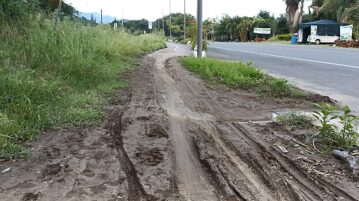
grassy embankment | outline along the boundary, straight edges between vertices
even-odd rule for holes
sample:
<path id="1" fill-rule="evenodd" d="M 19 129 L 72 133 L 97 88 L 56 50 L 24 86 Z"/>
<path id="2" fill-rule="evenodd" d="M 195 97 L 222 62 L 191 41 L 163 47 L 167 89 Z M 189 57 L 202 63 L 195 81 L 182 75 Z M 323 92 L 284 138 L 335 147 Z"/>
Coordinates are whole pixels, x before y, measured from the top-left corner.
<path id="1" fill-rule="evenodd" d="M 86 125 L 99 120 L 105 116 L 100 106 L 106 102 L 105 94 L 119 88 L 126 87 L 126 82 L 118 78 L 120 74 L 131 69 L 136 58 L 145 53 L 165 46 L 162 38 L 154 36 L 132 36 L 103 27 L 92 27 L 72 22 L 62 22 L 54 33 L 52 21 L 43 20 L 29 24 L 0 24 L 0 124 L 0 159 L 6 159 L 27 156 L 27 151 L 22 144 L 27 141 L 33 139 L 40 131 L 64 125 Z"/>
<path id="2" fill-rule="evenodd" d="M 219 83 L 224 84 L 232 88 L 239 88 L 253 91 L 257 93 L 262 96 L 266 96 L 276 98 L 303 98 L 307 95 L 300 90 L 290 85 L 287 80 L 282 79 L 274 78 L 266 74 L 260 70 L 249 64 L 237 62 L 222 61 L 214 59 L 208 58 L 199 59 L 191 57 L 183 57 L 180 61 L 186 68 L 195 73 L 199 75 L 200 77 L 213 83 Z"/>

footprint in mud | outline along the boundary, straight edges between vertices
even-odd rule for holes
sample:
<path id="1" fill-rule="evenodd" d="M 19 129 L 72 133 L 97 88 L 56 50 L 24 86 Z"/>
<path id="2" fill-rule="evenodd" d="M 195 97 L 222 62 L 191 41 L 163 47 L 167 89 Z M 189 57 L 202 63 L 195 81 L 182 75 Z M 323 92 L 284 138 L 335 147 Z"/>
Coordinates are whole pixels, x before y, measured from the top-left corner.
<path id="1" fill-rule="evenodd" d="M 60 156 L 61 152 L 61 149 L 57 147 L 54 146 L 56 145 L 52 145 L 52 146 L 45 148 L 44 147 L 43 153 L 48 157 L 46 158 L 54 159 Z"/>
<path id="2" fill-rule="evenodd" d="M 26 193 L 21 200 L 24 201 L 36 201 L 41 199 L 41 195 L 43 195 L 39 192 L 37 193 Z"/>
<path id="3" fill-rule="evenodd" d="M 93 194 L 100 194 L 106 191 L 107 189 L 106 185 L 104 184 L 99 184 L 101 185 L 91 186 L 90 189 Z"/>
<path id="4" fill-rule="evenodd" d="M 91 169 L 87 168 L 81 173 L 87 177 L 90 177 L 91 178 L 95 176 L 96 175 Z"/>
<path id="5" fill-rule="evenodd" d="M 160 125 L 156 124 L 150 124 L 146 126 L 146 136 L 153 138 L 160 138 L 165 137 L 163 138 L 168 138 L 168 134 L 167 133 Z"/>
<path id="6" fill-rule="evenodd" d="M 140 116 L 136 118 L 137 120 L 142 121 L 149 121 L 151 118 L 151 116 Z"/>
<path id="7" fill-rule="evenodd" d="M 152 166 L 156 166 L 157 165 L 163 161 L 164 157 L 159 148 L 153 148 L 149 150 L 141 149 L 139 149 L 137 153 L 135 155 L 140 161 L 142 163 L 146 165 Z"/>
<path id="8" fill-rule="evenodd" d="M 48 164 L 44 170 L 42 172 L 41 178 L 43 181 L 47 181 L 52 179 L 61 172 L 68 168 L 68 166 L 67 164 L 64 166 L 59 163 L 54 163 L 56 164 Z"/>

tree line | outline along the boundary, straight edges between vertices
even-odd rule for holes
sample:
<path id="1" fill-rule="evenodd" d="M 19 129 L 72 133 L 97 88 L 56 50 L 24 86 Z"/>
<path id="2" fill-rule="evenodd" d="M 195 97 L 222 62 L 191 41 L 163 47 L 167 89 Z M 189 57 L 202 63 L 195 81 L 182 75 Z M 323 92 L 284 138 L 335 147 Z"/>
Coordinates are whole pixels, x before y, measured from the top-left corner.
<path id="1" fill-rule="evenodd" d="M 268 38 L 274 35 L 294 33 L 298 31 L 299 24 L 311 21 L 323 19 L 330 19 L 342 23 L 354 24 L 353 34 L 355 38 L 359 38 L 359 0 L 282 0 L 286 5 L 286 13 L 282 14 L 276 18 L 267 11 L 260 11 L 257 16 L 251 17 L 230 16 L 225 15 L 220 18 L 212 18 L 204 20 L 203 25 L 205 38 L 218 41 L 246 41 L 253 40 L 257 37 Z M 13 0 L 11 1 L 0 1 L 0 20 L 15 20 L 23 17 L 34 11 L 40 11 L 49 15 L 54 14 L 58 6 L 59 0 Z M 183 40 L 184 32 L 184 13 L 174 13 L 158 19 L 153 22 L 153 32 L 164 33 L 166 37 L 172 35 L 173 39 Z M 129 33 L 140 34 L 151 31 L 148 28 L 149 21 L 145 19 L 139 20 L 123 20 L 123 28 Z M 67 17 L 92 25 L 96 25 L 96 21 L 87 19 L 78 15 L 78 11 L 69 4 L 63 3 L 60 14 L 62 18 Z M 195 17 L 189 14 L 186 14 L 187 35 L 190 36 L 196 24 Z M 269 35 L 257 35 L 252 32 L 255 27 L 262 28 L 271 28 L 273 34 Z M 304 14 L 304 7 L 309 6 L 309 13 Z M 121 26 L 122 20 L 116 20 L 110 24 L 117 23 Z"/>
<path id="2" fill-rule="evenodd" d="M 290 32 L 290 28 L 286 19 L 286 16 L 283 14 L 276 18 L 267 11 L 260 11 L 256 17 L 246 17 L 224 15 L 221 19 L 210 18 L 203 21 L 203 31 L 205 39 L 221 41 L 244 41 L 253 40 L 257 35 L 253 34 L 253 30 L 255 27 L 262 28 L 271 28 L 273 32 L 271 35 L 259 35 L 258 37 L 268 38 L 275 34 L 286 34 Z M 173 14 L 165 16 L 154 21 L 153 24 L 153 28 L 155 32 L 161 32 L 168 36 L 172 35 L 173 39 L 183 40 L 184 32 L 184 13 L 173 13 Z M 196 26 L 196 20 L 194 16 L 186 13 L 186 35 L 190 37 L 195 34 Z M 125 26 L 126 29 L 133 30 L 133 27 L 129 26 L 130 27 Z M 148 24 L 148 21 L 144 20 L 143 19 L 142 24 Z M 148 27 L 144 27 L 146 31 Z"/>
<path id="3" fill-rule="evenodd" d="M 257 37 L 266 38 L 266 39 L 274 35 L 291 34 L 297 32 L 300 24 L 312 21 L 327 19 L 336 21 L 339 23 L 346 23 L 354 25 L 353 34 L 354 39 L 359 39 L 359 0 L 282 0 L 286 5 L 286 12 L 277 17 L 275 17 L 268 12 L 263 10 L 259 12 L 257 16 L 251 17 L 243 16 L 245 17 L 235 16 L 233 17 L 225 15 L 220 18 L 215 18 L 207 19 L 203 22 L 204 32 L 204 37 L 208 39 L 219 41 L 246 41 L 253 40 Z M 184 15 L 180 13 L 175 13 L 170 16 L 172 20 L 169 24 L 169 16 L 164 17 L 164 30 L 166 36 L 169 36 L 169 30 L 171 28 L 172 36 L 179 40 L 184 35 L 183 22 Z M 253 28 L 271 28 L 272 32 L 271 35 L 257 35 L 253 33 Z M 189 28 L 196 24 L 195 18 L 189 14 L 186 18 L 186 23 L 189 27 L 188 32 L 194 31 Z M 163 28 L 160 24 L 163 19 L 162 18 L 155 21 L 155 24 L 158 24 L 158 30 L 163 29 Z M 304 9 L 307 5 L 309 12 L 304 14 Z"/>
<path id="4" fill-rule="evenodd" d="M 0 23 L 23 23 L 36 15 L 41 16 L 45 18 L 54 17 L 57 15 L 57 11 L 59 7 L 59 0 L 0 0 Z M 61 19 L 68 18 L 72 20 L 72 21 L 76 21 L 81 22 L 85 24 L 95 25 L 97 23 L 93 21 L 80 16 L 78 11 L 72 6 L 62 1 L 59 16 Z"/>

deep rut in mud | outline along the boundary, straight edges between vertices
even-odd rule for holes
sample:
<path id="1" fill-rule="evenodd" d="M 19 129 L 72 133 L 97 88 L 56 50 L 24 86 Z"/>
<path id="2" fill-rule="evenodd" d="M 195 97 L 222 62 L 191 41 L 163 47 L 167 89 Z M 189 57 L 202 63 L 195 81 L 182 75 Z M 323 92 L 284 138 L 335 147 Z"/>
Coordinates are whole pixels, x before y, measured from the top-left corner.
<path id="1" fill-rule="evenodd" d="M 331 180 L 320 175 L 310 173 L 291 157 L 279 150 L 276 145 L 280 143 L 284 144 L 292 137 L 286 129 L 277 130 L 265 122 L 270 120 L 272 111 L 284 111 L 298 109 L 310 109 L 305 102 L 274 103 L 269 101 L 260 101 L 253 93 L 242 91 L 233 91 L 209 88 L 206 83 L 198 79 L 178 64 L 176 57 L 189 54 L 187 47 L 169 44 L 169 47 L 146 56 L 136 70 L 128 75 L 130 89 L 119 92 L 112 104 L 106 106 L 109 118 L 105 123 L 88 128 L 66 129 L 45 134 L 32 144 L 32 158 L 28 161 L 11 161 L 3 163 L 0 167 L 12 167 L 11 173 L 1 175 L 0 200 L 128 200 L 132 201 L 143 200 L 229 200 L 274 200 L 358 200 L 359 194 L 355 182 L 342 175 L 336 180 Z"/>

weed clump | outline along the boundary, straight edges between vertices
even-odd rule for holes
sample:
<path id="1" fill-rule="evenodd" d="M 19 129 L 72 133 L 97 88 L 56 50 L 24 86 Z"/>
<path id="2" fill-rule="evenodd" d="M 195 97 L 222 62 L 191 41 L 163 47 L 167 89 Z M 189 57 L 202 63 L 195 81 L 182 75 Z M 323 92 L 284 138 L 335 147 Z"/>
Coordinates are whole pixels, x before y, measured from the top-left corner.
<path id="1" fill-rule="evenodd" d="M 353 115 L 352 112 L 348 106 L 345 106 L 341 112 L 337 111 L 336 107 L 327 103 L 322 103 L 320 104 L 316 104 L 316 107 L 321 111 L 314 111 L 314 117 L 320 122 L 319 131 L 319 137 L 322 144 L 323 145 L 330 148 L 340 148 L 349 149 L 353 148 L 353 146 L 357 145 L 359 134 L 356 130 L 356 122 L 359 118 Z M 339 124 L 335 124 L 332 122 L 339 119 Z"/>
<path id="2" fill-rule="evenodd" d="M 289 113 L 277 116 L 276 119 L 278 123 L 281 123 L 289 126 L 292 128 L 310 128 L 313 126 L 312 123 L 311 119 L 306 116 L 306 115 L 294 112 L 291 112 Z"/>

